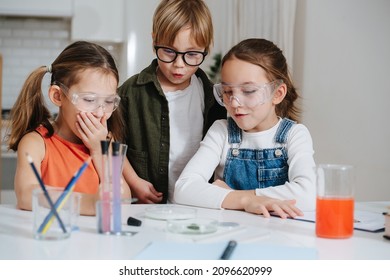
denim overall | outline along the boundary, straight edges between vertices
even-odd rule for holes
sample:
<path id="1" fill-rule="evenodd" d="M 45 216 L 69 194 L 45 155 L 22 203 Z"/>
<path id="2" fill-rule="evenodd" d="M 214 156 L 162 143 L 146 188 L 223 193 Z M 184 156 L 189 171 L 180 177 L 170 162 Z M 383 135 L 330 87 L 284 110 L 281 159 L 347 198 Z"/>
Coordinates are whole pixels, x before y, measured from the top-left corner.
<path id="1" fill-rule="evenodd" d="M 281 185 L 288 181 L 288 166 L 287 161 L 288 157 L 285 145 L 289 131 L 295 122 L 286 118 L 282 119 L 275 135 L 275 148 L 263 149 L 239 149 L 241 143 L 242 133 L 241 129 L 235 123 L 232 118 L 228 118 L 228 140 L 231 146 L 228 151 L 223 177 L 224 180 L 231 188 L 239 190 L 249 190 L 259 188 L 264 188 Z"/>

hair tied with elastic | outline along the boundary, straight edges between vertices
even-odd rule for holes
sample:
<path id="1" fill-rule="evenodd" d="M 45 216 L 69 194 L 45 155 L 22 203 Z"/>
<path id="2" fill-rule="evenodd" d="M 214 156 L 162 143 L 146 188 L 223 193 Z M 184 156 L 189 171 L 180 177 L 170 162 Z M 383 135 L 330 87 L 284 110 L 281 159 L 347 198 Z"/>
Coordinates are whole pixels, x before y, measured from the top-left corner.
<path id="1" fill-rule="evenodd" d="M 52 65 L 50 65 L 46 67 L 46 72 L 48 73 L 52 73 Z"/>

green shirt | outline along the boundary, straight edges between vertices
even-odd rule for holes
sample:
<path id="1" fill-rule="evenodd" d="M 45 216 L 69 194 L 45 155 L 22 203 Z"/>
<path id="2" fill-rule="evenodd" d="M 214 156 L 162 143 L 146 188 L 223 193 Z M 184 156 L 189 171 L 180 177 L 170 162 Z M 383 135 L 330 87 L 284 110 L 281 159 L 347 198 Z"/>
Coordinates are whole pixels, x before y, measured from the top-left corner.
<path id="1" fill-rule="evenodd" d="M 166 203 L 168 196 L 168 172 L 170 141 L 169 114 L 168 103 L 156 75 L 157 61 L 155 58 L 149 67 L 125 81 L 118 91 L 121 98 L 121 104 L 124 115 L 126 127 L 124 127 L 126 134 L 125 141 L 128 146 L 127 156 L 138 176 L 152 183 L 156 190 L 163 193 L 163 203 Z M 202 80 L 204 92 L 204 103 L 205 105 L 204 114 L 203 137 L 216 119 L 226 119 L 226 110 L 215 101 L 213 94 L 213 85 L 204 72 L 200 68 L 194 74 Z"/>

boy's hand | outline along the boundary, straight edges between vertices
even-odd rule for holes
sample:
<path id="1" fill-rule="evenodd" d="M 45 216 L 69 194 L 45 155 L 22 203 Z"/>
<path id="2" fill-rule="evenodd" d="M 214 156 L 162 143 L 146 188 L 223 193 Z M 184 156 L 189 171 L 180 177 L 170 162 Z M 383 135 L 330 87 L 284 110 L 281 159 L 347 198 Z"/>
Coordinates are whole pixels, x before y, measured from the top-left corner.
<path id="1" fill-rule="evenodd" d="M 134 184 L 130 187 L 132 195 L 132 196 L 137 198 L 138 199 L 137 203 L 146 204 L 151 204 L 158 203 L 162 201 L 163 195 L 161 192 L 157 192 L 151 183 L 141 178 L 139 178 L 136 184 Z"/>

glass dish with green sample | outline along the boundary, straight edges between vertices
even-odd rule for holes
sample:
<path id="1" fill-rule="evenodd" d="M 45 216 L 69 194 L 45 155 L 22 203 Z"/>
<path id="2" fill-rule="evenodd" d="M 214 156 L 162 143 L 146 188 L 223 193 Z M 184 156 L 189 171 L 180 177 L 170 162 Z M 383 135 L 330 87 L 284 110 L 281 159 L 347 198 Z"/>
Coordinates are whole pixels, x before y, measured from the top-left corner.
<path id="1" fill-rule="evenodd" d="M 218 221 L 213 219 L 199 218 L 194 218 L 196 219 L 180 220 L 167 220 L 167 230 L 172 233 L 187 234 L 191 234 L 195 235 L 213 233 L 217 231 L 218 227 Z"/>

